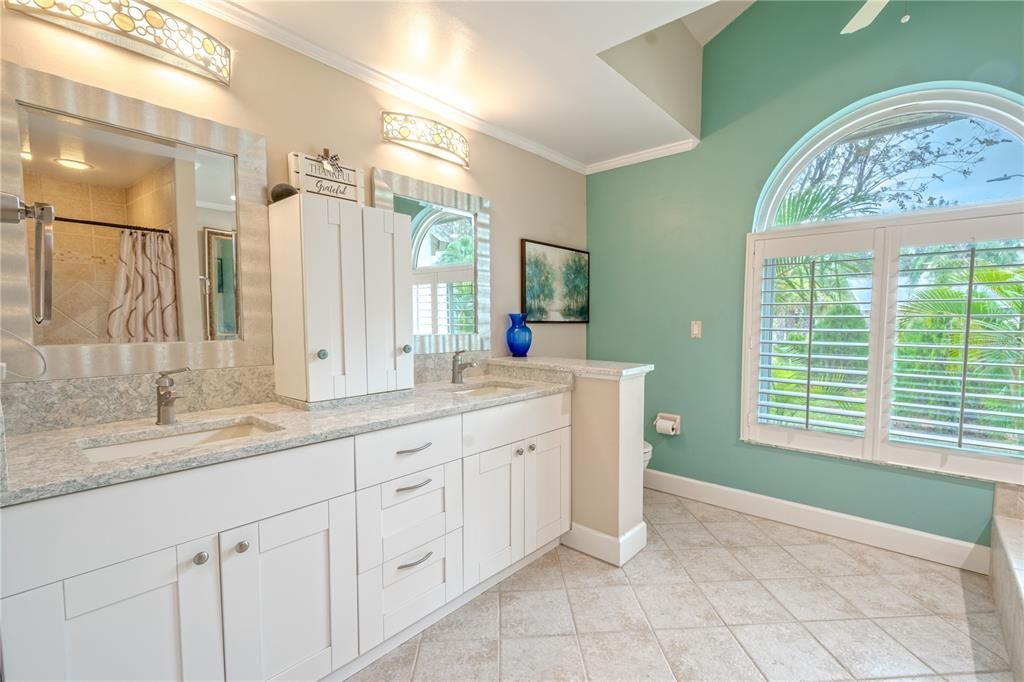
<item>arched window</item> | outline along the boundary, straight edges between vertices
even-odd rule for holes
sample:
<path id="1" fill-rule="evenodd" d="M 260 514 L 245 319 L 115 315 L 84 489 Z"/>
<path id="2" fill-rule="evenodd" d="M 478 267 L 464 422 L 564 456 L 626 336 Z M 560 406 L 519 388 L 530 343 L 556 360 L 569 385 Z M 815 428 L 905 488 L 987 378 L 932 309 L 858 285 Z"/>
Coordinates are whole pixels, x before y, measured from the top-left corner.
<path id="1" fill-rule="evenodd" d="M 754 442 L 1009 482 L 1024 481 L 1024 201 L 1024 101 L 1017 95 L 962 84 L 957 88 L 918 87 L 856 103 L 807 134 L 779 164 L 761 194 L 748 247 L 745 319 L 742 438 Z"/>
<path id="2" fill-rule="evenodd" d="M 475 288 L 476 229 L 473 215 L 447 207 L 439 207 L 423 202 L 415 202 L 417 209 L 412 217 L 414 333 L 418 335 L 447 334 L 472 334 L 476 331 Z"/>

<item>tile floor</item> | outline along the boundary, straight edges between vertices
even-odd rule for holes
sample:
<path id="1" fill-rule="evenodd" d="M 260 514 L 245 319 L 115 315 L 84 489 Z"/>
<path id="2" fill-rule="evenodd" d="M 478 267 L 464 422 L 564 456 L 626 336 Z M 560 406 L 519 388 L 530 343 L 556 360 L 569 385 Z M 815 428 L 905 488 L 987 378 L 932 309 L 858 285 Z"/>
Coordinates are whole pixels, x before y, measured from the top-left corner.
<path id="1" fill-rule="evenodd" d="M 356 680 L 784 680 L 897 679 L 1013 682 L 988 577 L 649 490 L 643 503 L 649 526 L 649 546 L 620 570 L 561 545 L 356 675 Z"/>

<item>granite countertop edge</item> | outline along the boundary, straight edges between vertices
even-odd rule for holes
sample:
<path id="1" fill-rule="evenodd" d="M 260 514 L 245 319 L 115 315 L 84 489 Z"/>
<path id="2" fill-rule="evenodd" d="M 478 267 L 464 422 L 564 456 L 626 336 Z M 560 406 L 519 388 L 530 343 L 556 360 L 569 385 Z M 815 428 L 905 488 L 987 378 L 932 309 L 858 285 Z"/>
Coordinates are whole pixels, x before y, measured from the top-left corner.
<path id="1" fill-rule="evenodd" d="M 149 420 L 136 420 L 15 436 L 8 438 L 6 488 L 0 491 L 0 508 L 76 493 L 348 437 L 572 391 L 572 385 L 517 380 L 522 390 L 511 393 L 477 398 L 459 399 L 429 386 L 415 389 L 406 397 L 358 403 L 327 410 L 303 410 L 280 403 L 265 403 L 182 414 L 176 427 L 155 427 Z M 118 434 L 174 428 L 161 433 L 173 435 L 197 430 L 195 425 L 215 422 L 219 425 L 249 420 L 282 427 L 277 430 L 192 448 L 195 454 L 185 455 L 175 450 L 99 464 L 87 461 L 80 443 L 101 444 L 105 440 L 116 443 Z M 25 476 L 22 469 L 32 473 L 49 470 L 48 480 L 28 481 L 19 485 L 18 478 Z"/>
<path id="2" fill-rule="evenodd" d="M 489 358 L 487 362 L 489 366 L 510 368 L 517 367 L 540 370 L 568 372 L 578 377 L 609 378 L 615 378 L 642 375 L 652 372 L 655 368 L 654 364 L 646 363 L 629 363 L 583 359 L 550 357 L 531 357 L 519 358 L 507 356 Z"/>

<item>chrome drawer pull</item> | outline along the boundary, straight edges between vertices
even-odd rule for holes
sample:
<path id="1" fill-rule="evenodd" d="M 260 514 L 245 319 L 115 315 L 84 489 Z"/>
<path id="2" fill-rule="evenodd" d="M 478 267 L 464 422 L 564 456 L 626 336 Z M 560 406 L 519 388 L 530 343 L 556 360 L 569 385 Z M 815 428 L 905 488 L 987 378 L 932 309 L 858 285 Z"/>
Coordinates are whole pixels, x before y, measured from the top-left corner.
<path id="1" fill-rule="evenodd" d="M 427 479 L 417 484 L 401 487 L 396 489 L 394 493 L 400 493 L 419 489 L 427 485 L 432 482 L 432 478 L 427 478 Z"/>
<path id="2" fill-rule="evenodd" d="M 396 451 L 396 455 L 405 455 L 414 454 L 422 451 L 432 446 L 432 442 L 428 442 L 418 447 L 410 449 L 400 450 Z"/>
<path id="3" fill-rule="evenodd" d="M 433 555 L 433 551 L 429 551 L 428 553 L 421 558 L 413 562 L 405 564 L 399 565 L 396 570 L 402 570 L 411 568 L 419 565 L 423 563 L 429 559 Z"/>

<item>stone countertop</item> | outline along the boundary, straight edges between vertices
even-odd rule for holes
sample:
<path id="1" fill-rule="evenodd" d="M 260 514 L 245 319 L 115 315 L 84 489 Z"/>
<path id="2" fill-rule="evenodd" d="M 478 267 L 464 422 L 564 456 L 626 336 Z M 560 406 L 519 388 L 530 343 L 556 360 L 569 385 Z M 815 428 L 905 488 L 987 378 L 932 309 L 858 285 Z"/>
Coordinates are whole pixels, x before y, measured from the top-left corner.
<path id="1" fill-rule="evenodd" d="M 614 362 L 578 358 L 534 357 L 519 358 L 509 357 L 494 357 L 487 360 L 488 365 L 503 368 L 522 368 L 545 371 L 554 371 L 569 372 L 575 376 L 589 378 L 618 378 L 646 374 L 654 370 L 654 364 Z"/>
<path id="2" fill-rule="evenodd" d="M 467 379 L 466 386 L 499 383 L 515 389 L 508 393 L 477 396 L 455 396 L 446 384 L 427 384 L 401 393 L 353 399 L 351 404 L 324 410 L 302 410 L 275 402 L 181 414 L 175 426 L 155 426 L 151 418 L 11 436 L 7 441 L 7 484 L 0 492 L 0 507 L 4 507 L 263 454 L 407 424 L 570 391 L 571 384 L 511 380 L 486 375 L 477 380 Z M 89 461 L 83 449 L 245 424 L 256 427 L 257 433 L 211 443 L 98 462 Z"/>

